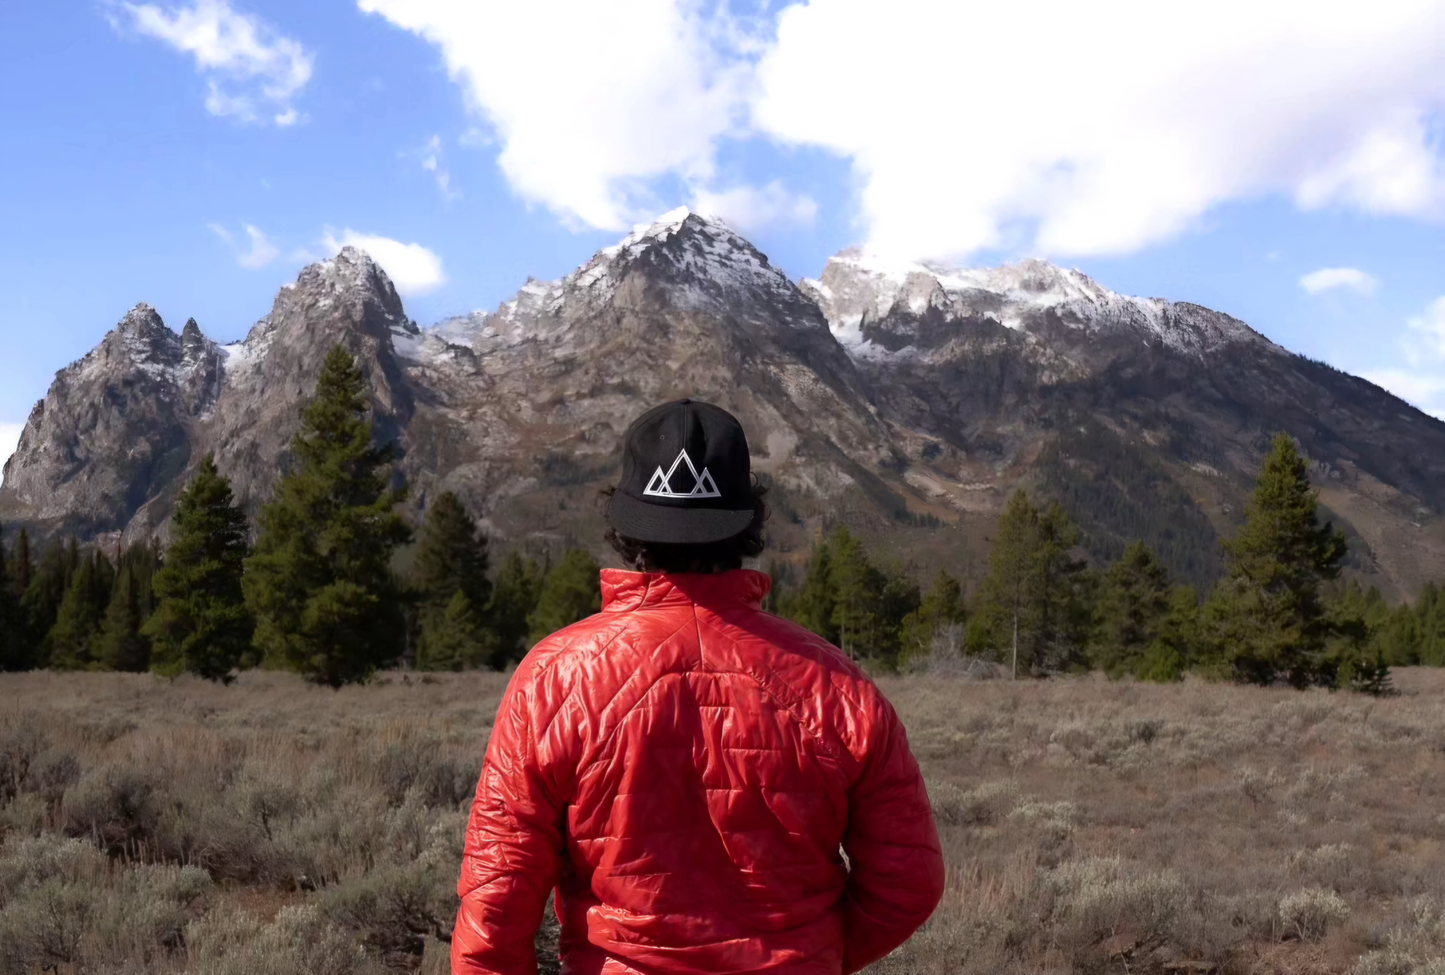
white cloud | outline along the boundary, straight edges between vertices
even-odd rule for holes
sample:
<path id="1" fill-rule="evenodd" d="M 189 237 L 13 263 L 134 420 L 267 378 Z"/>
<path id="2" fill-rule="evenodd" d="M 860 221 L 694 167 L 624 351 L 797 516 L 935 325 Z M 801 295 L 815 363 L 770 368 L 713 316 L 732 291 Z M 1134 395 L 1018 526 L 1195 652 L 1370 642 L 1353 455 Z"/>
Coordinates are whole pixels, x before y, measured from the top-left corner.
<path id="1" fill-rule="evenodd" d="M 449 170 L 441 163 L 442 151 L 442 143 L 439 135 L 433 135 L 420 154 L 422 168 L 433 176 L 444 199 L 451 200 L 456 196 L 451 187 L 451 180 Z"/>
<path id="2" fill-rule="evenodd" d="M 1428 412 L 1445 420 L 1445 295 L 1429 303 L 1422 315 L 1409 317 L 1406 323 L 1408 332 L 1401 344 L 1408 368 L 1392 368 L 1366 372 L 1364 377 Z"/>
<path id="3" fill-rule="evenodd" d="M 1407 350 L 1413 363 L 1434 362 L 1445 372 L 1445 296 L 1436 299 L 1428 305 L 1424 314 L 1407 319 L 1407 326 L 1413 333 L 1418 333 L 1418 337 L 1407 341 Z"/>
<path id="4" fill-rule="evenodd" d="M 499 167 L 524 199 L 545 205 L 571 224 L 623 231 L 680 201 L 658 199 L 651 182 L 657 177 L 681 177 L 688 186 L 710 185 L 715 175 L 714 148 L 721 136 L 742 132 L 755 41 L 731 17 L 704 16 L 696 0 L 533 0 L 527 3 L 477 3 L 461 0 L 358 0 L 358 6 L 437 45 L 453 79 L 460 85 L 472 110 L 488 124 L 500 143 Z"/>
<path id="5" fill-rule="evenodd" d="M 1335 289 L 1347 289 L 1362 295 L 1371 295 L 1377 289 L 1379 282 L 1374 276 L 1355 268 L 1345 267 L 1341 268 L 1323 268 L 1302 276 L 1299 280 L 1299 286 L 1312 295 Z"/>
<path id="6" fill-rule="evenodd" d="M 761 127 L 788 142 L 820 146 L 851 158 L 862 187 L 862 214 L 875 247 L 947 258 L 989 247 L 1019 246 L 1059 255 L 1125 253 L 1178 234 L 1219 203 L 1273 193 L 1290 194 L 1302 208 L 1342 204 L 1375 213 L 1445 216 L 1445 172 L 1426 120 L 1445 105 L 1445 5 L 1429 0 L 1385 0 L 1367 5 L 1341 0 L 1223 0 L 1209 4 L 1143 3 L 1136 0 L 1044 0 L 1028 4 L 943 3 L 926 0 L 819 0 L 782 11 L 777 44 L 760 66 L 755 118 Z"/>
<path id="7" fill-rule="evenodd" d="M 259 121 L 268 114 L 276 126 L 290 126 L 303 118 L 291 102 L 311 78 L 314 57 L 297 41 L 281 35 L 259 18 L 234 10 L 227 0 L 196 0 L 188 6 L 172 7 L 124 2 L 117 4 L 128 16 L 128 24 L 137 32 L 161 40 L 182 53 L 191 54 L 208 85 L 207 109 L 216 116 L 234 116 L 244 121 Z"/>
<path id="8" fill-rule="evenodd" d="M 236 246 L 234 235 L 222 225 L 211 223 L 207 227 L 229 245 L 236 257 L 239 264 L 244 268 L 253 270 L 261 268 L 267 265 L 280 255 L 280 250 L 263 231 L 252 225 L 244 225 L 244 229 L 249 241 L 249 249 L 243 250 Z"/>
<path id="9" fill-rule="evenodd" d="M 810 0 L 746 19 L 703 0 L 541 0 L 525 4 L 475 3 L 468 0 L 358 0 L 358 6 L 432 42 L 498 147 L 500 167 L 519 194 L 580 225 L 621 230 L 676 202 L 677 186 L 699 197 L 732 193 L 717 163 L 720 142 L 759 136 L 836 153 L 852 164 L 863 229 L 873 246 L 923 257 L 958 258 L 991 246 L 1062 256 L 1129 252 L 1186 231 L 1219 204 L 1278 193 L 1305 209 L 1338 205 L 1371 213 L 1445 219 L 1445 174 L 1438 128 L 1445 98 L 1445 5 L 1435 0 L 1223 0 L 1210 4 L 1146 3 L 1141 0 L 1041 0 L 1030 4 L 947 0 Z"/>
<path id="10" fill-rule="evenodd" d="M 1399 369 L 1383 369 L 1363 372 L 1363 377 L 1426 412 L 1445 420 L 1445 373 L 1428 374 Z"/>
<path id="11" fill-rule="evenodd" d="M 24 423 L 0 422 L 0 484 L 3 484 L 3 468 L 5 463 L 13 453 L 18 445 L 19 440 L 24 428 Z"/>
<path id="12" fill-rule="evenodd" d="M 346 246 L 353 246 L 365 251 L 385 270 L 399 293 L 405 296 L 426 294 L 445 283 L 446 279 L 440 258 L 422 245 L 415 243 L 409 244 L 378 235 L 361 233 L 348 228 L 341 231 L 339 236 L 328 227 L 321 240 L 326 249 L 333 253 Z"/>
<path id="13" fill-rule="evenodd" d="M 692 207 L 701 214 L 718 216 L 740 231 L 749 232 L 777 224 L 809 224 L 816 217 L 817 203 L 807 195 L 796 195 L 787 190 L 779 181 L 774 181 L 763 187 L 739 186 L 719 192 L 700 190 L 695 193 Z"/>

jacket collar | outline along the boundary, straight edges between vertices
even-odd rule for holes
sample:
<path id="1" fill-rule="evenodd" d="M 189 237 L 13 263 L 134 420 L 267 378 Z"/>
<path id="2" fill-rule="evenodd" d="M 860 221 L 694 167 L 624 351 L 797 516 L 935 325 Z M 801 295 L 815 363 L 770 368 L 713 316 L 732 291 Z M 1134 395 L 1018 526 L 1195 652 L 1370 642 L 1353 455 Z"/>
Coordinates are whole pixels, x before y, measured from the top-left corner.
<path id="1" fill-rule="evenodd" d="M 601 584 L 604 612 L 617 612 L 664 606 L 700 605 L 712 607 L 741 606 L 757 609 L 771 588 L 773 580 L 764 573 L 744 569 L 715 574 L 688 574 L 648 573 L 605 568 L 601 573 Z"/>

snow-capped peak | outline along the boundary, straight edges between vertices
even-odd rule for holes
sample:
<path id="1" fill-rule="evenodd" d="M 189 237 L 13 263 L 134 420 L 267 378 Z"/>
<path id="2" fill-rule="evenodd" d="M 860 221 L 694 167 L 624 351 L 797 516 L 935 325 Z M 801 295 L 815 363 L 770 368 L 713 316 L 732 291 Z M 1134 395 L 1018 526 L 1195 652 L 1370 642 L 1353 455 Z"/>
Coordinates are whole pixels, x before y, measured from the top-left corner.
<path id="1" fill-rule="evenodd" d="M 1125 296 L 1105 288 L 1078 269 L 1063 268 L 1036 257 L 992 268 L 961 268 L 928 263 L 894 260 L 864 249 L 850 248 L 830 259 L 820 279 L 801 282 L 821 306 L 836 337 L 854 353 L 866 357 L 884 354 L 864 336 L 865 325 L 901 315 L 921 316 L 932 309 L 947 319 L 993 320 L 1014 330 L 1026 330 L 1050 314 L 1059 321 L 1092 334 L 1127 329 L 1141 332 L 1148 343 L 1157 341 L 1182 351 L 1197 353 L 1222 343 L 1255 334 L 1242 323 L 1211 311 L 1208 321 L 1182 323 L 1172 303 L 1160 299 Z"/>
<path id="2" fill-rule="evenodd" d="M 618 243 L 598 250 L 589 261 L 563 278 L 552 281 L 528 280 L 516 294 L 490 314 L 479 312 L 439 323 L 434 330 L 449 341 L 505 345 L 528 338 L 543 338 L 555 329 L 542 320 L 558 323 L 574 320 L 604 305 L 633 270 L 645 265 L 649 274 L 666 283 L 667 300 L 680 309 L 723 308 L 742 314 L 752 298 L 761 294 L 795 299 L 795 288 L 784 273 L 720 219 L 683 207 L 667 212 L 651 223 L 639 224 Z"/>

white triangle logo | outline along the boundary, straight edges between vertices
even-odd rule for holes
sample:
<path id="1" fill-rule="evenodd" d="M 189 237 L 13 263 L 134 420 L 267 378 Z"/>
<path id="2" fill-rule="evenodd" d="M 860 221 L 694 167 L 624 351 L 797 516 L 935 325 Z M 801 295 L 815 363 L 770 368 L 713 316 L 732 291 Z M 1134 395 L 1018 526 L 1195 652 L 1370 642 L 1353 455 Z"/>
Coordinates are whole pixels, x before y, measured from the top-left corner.
<path id="1" fill-rule="evenodd" d="M 684 448 L 666 472 L 659 465 L 643 492 L 645 496 L 672 498 L 719 498 L 721 495 L 710 472 L 705 468 L 699 473 Z M 676 492 L 670 487 L 670 481 L 680 465 L 685 463 L 694 480 L 694 485 L 691 491 L 686 493 Z"/>

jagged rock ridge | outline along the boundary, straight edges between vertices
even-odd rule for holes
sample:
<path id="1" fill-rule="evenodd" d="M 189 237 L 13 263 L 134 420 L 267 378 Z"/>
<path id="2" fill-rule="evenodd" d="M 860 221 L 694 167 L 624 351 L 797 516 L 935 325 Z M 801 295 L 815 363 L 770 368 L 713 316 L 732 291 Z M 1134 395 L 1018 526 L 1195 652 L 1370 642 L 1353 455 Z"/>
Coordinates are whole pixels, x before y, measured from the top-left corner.
<path id="1" fill-rule="evenodd" d="M 1107 546 L 1131 534 L 1194 532 L 1199 538 L 1229 528 L 1268 436 L 1287 428 L 1316 460 L 1324 499 L 1357 533 L 1364 567 L 1402 592 L 1432 573 L 1445 576 L 1445 426 L 1369 384 L 1292 355 L 1233 318 L 1195 305 L 1117 295 L 1080 273 L 1035 260 L 985 271 L 890 263 L 860 250 L 831 259 L 819 280 L 794 284 L 750 243 L 718 221 L 678 210 L 609 247 L 558 282 L 531 281 L 498 308 L 418 329 L 377 264 L 353 248 L 303 270 L 242 342 L 219 348 L 192 323 L 177 337 L 148 306 L 138 306 L 86 357 L 63 371 L 33 414 L 0 490 L 0 520 L 86 534 L 118 530 L 135 539 L 163 530 L 175 489 L 208 450 L 253 507 L 271 491 L 325 353 L 337 341 L 354 351 L 373 386 L 378 423 L 402 448 L 400 468 L 418 508 L 443 487 L 458 491 L 501 539 L 593 539 L 597 491 L 615 475 L 620 436 L 643 406 L 687 394 L 719 402 L 741 416 L 752 437 L 757 469 L 773 484 L 775 538 L 798 547 L 822 521 L 842 517 L 904 533 L 922 515 L 986 528 L 1012 486 L 1028 484 L 1075 503 L 1093 539 Z M 1150 508 L 1173 507 L 1175 528 L 1145 525 Z"/>

